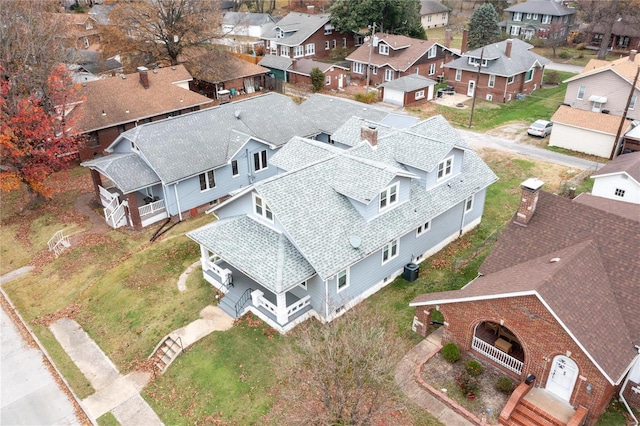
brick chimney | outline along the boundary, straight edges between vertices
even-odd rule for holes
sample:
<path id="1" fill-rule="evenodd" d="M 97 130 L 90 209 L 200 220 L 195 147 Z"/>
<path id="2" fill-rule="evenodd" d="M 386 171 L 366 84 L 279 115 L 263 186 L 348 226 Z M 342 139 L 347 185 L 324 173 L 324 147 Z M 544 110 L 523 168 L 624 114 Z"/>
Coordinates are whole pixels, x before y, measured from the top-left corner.
<path id="1" fill-rule="evenodd" d="M 512 39 L 507 39 L 506 44 L 505 55 L 509 58 L 511 57 L 512 47 L 513 42 Z"/>
<path id="2" fill-rule="evenodd" d="M 361 139 L 367 141 L 373 148 L 377 147 L 378 137 L 378 130 L 374 125 L 370 124 L 368 125 L 363 125 L 361 128 Z"/>
<path id="3" fill-rule="evenodd" d="M 139 78 L 140 82 L 145 89 L 149 89 L 149 84 L 148 69 L 145 67 L 141 66 L 137 68 L 137 69 L 139 73 Z"/>
<path id="4" fill-rule="evenodd" d="M 467 49 L 468 33 L 468 29 L 463 29 L 462 39 L 461 50 L 461 54 L 463 54 L 465 53 Z"/>
<path id="5" fill-rule="evenodd" d="M 536 178 L 529 178 L 521 184 L 522 193 L 520 205 L 514 219 L 514 223 L 524 226 L 526 226 L 534 215 L 538 198 L 540 188 L 543 186 L 544 182 Z"/>
<path id="6" fill-rule="evenodd" d="M 445 30 L 444 41 L 444 43 L 445 47 L 450 48 L 451 41 L 452 37 L 452 30 L 449 28 Z"/>
<path id="7" fill-rule="evenodd" d="M 630 50 L 629 55 L 629 61 L 634 62 L 637 54 L 637 50 L 633 49 L 635 50 Z"/>

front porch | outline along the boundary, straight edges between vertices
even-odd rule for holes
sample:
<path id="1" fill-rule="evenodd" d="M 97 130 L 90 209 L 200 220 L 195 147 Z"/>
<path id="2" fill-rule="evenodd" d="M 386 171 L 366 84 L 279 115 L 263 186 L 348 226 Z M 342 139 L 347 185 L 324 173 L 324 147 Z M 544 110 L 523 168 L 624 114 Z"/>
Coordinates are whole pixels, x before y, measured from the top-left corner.
<path id="1" fill-rule="evenodd" d="M 168 216 L 164 201 L 156 196 L 152 197 L 144 193 L 138 192 L 131 193 L 124 195 L 114 184 L 104 186 L 98 185 L 99 192 L 99 196 L 103 209 L 106 222 L 114 229 L 125 225 L 145 227 L 167 218 Z M 132 212 L 129 207 L 134 205 L 136 210 Z"/>
<path id="2" fill-rule="evenodd" d="M 477 325 L 474 334 L 472 342 L 471 349 L 487 358 L 502 367 L 520 376 L 522 375 L 522 371 L 524 360 L 524 352 L 522 347 L 515 336 L 505 327 L 499 324 L 486 321 Z"/>
<path id="3" fill-rule="evenodd" d="M 281 333 L 285 333 L 301 322 L 307 319 L 313 312 L 310 302 L 310 296 L 298 297 L 290 291 L 281 294 L 277 294 L 266 288 L 226 262 L 215 256 L 209 256 L 207 252 L 202 258 L 203 278 L 225 295 L 220 300 L 218 306 L 234 318 L 238 318 L 250 311 L 260 318 L 270 326 Z"/>

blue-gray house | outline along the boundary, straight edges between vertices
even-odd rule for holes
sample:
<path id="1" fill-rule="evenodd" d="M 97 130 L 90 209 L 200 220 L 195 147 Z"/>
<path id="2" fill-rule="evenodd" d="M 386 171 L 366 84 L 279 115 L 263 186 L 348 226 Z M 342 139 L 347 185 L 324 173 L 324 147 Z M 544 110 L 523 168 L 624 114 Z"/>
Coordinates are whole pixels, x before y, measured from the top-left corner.
<path id="1" fill-rule="evenodd" d="M 186 234 L 200 245 L 204 278 L 225 294 L 219 306 L 235 317 L 251 311 L 280 332 L 284 333 L 311 316 L 327 323 L 393 281 L 409 262 L 420 262 L 479 224 L 482 216 L 487 187 L 498 178 L 440 115 L 400 130 L 360 118 L 351 118 L 332 133 L 329 143 L 295 136 L 272 157 L 270 164 L 278 169 L 278 174 L 244 188 L 231 198 L 212 209 L 218 220 Z"/>

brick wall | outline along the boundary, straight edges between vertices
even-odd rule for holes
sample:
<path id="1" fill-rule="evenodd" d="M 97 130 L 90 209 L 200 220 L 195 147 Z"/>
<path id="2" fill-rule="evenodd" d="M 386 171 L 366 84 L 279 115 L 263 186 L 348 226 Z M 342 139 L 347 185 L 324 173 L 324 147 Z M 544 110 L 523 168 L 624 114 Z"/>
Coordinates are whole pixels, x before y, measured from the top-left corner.
<path id="1" fill-rule="evenodd" d="M 634 381 L 629 381 L 625 389 L 623 394 L 625 399 L 629 405 L 640 411 L 640 383 L 632 382 Z"/>
<path id="2" fill-rule="evenodd" d="M 543 74 L 542 69 L 536 69 L 531 81 L 525 83 L 525 73 L 516 75 L 513 82 L 508 85 L 507 78 L 496 76 L 495 79 L 494 87 L 489 87 L 489 74 L 483 74 L 478 76 L 476 72 L 468 71 L 462 71 L 461 81 L 455 81 L 456 69 L 446 68 L 445 73 L 448 83 L 455 88 L 456 93 L 467 94 L 468 84 L 470 80 L 476 81 L 476 89 L 478 99 L 487 99 L 487 95 L 491 95 L 492 102 L 507 102 L 515 99 L 516 95 L 520 93 L 529 94 L 541 87 Z"/>
<path id="3" fill-rule="evenodd" d="M 443 335 L 443 343 L 454 342 L 463 350 L 470 351 L 475 328 L 480 322 L 487 321 L 502 324 L 516 336 L 524 350 L 525 358 L 521 380 L 533 373 L 536 377 L 535 386 L 545 388 L 554 356 L 561 355 L 568 356 L 578 365 L 579 373 L 569 403 L 575 407 L 582 405 L 589 411 L 587 424 L 594 424 L 596 419 L 602 414 L 616 391 L 615 387 L 610 384 L 572 339 L 534 295 L 501 299 L 440 305 L 440 311 L 444 316 L 446 325 Z M 430 307 L 421 306 L 416 308 L 416 318 L 424 324 L 428 324 L 427 311 Z M 415 330 L 424 336 L 426 325 Z M 586 392 L 587 383 L 592 385 L 591 392 Z"/>

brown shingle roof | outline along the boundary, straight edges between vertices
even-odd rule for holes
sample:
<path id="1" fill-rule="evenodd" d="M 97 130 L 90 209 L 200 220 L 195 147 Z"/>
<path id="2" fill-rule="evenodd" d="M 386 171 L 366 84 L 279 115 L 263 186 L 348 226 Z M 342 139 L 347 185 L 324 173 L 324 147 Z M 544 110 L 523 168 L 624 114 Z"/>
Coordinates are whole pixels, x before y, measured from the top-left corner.
<path id="1" fill-rule="evenodd" d="M 572 81 L 601 72 L 608 72 L 612 71 L 617 73 L 625 78 L 631 84 L 635 77 L 637 70 L 640 65 L 640 55 L 636 54 L 634 60 L 635 61 L 630 61 L 628 56 L 612 61 L 593 59 L 588 62 L 583 72 L 565 81 Z M 640 90 L 640 81 L 637 81 L 636 87 Z"/>
<path id="2" fill-rule="evenodd" d="M 577 109 L 566 105 L 561 105 L 551 118 L 551 122 L 563 124 L 599 131 L 613 135 L 616 134 L 621 118 L 616 116 Z"/>
<path id="3" fill-rule="evenodd" d="M 618 382 L 635 355 L 634 344 L 640 344 L 640 316 L 636 313 L 640 302 L 640 265 L 637 256 L 640 251 L 640 216 L 633 220 L 541 191 L 535 213 L 526 227 L 512 223 L 508 225 L 479 271 L 484 275 L 460 291 L 421 295 L 411 305 L 429 304 L 435 300 L 466 298 L 470 300 L 512 295 L 537 293 L 613 382 Z M 556 264 L 547 262 L 554 257 L 560 257 L 561 261 Z"/>
<path id="4" fill-rule="evenodd" d="M 377 47 L 371 48 L 371 65 L 378 67 L 389 66 L 395 70 L 405 71 L 420 58 L 428 53 L 426 52 L 437 42 L 424 40 L 416 39 L 400 35 L 393 35 L 381 33 L 375 34 L 379 39 L 379 43 L 385 43 L 389 45 L 391 50 L 390 55 L 380 55 Z M 365 43 L 348 56 L 346 60 L 368 63 L 370 50 L 369 45 Z"/>
<path id="5" fill-rule="evenodd" d="M 592 176 L 592 178 L 603 175 L 622 172 L 626 172 L 629 176 L 633 177 L 636 181 L 640 182 L 640 151 L 635 152 L 617 156 L 615 159 L 608 163 L 595 173 Z"/>
<path id="6" fill-rule="evenodd" d="M 119 76 L 88 82 L 84 84 L 80 91 L 80 95 L 84 100 L 72 113 L 72 119 L 76 117 L 75 127 L 81 132 L 87 132 L 160 115 L 209 103 L 213 100 L 174 84 L 180 82 L 187 82 L 191 80 L 191 76 L 182 65 L 147 71 L 149 82 L 149 88 L 145 89 L 140 82 L 138 73 L 128 74 L 124 78 Z"/>
<path id="7" fill-rule="evenodd" d="M 640 204 L 636 204 L 624 201 L 610 199 L 593 195 L 588 193 L 583 193 L 574 199 L 574 202 L 576 202 L 596 208 L 603 211 L 633 220 L 638 220 L 640 217 Z"/>

